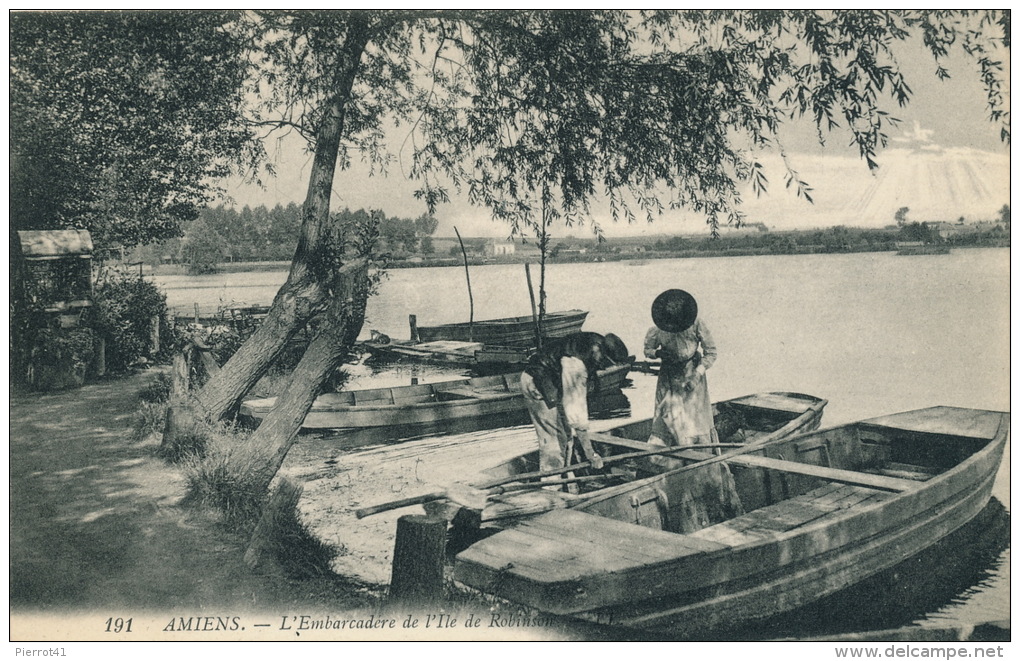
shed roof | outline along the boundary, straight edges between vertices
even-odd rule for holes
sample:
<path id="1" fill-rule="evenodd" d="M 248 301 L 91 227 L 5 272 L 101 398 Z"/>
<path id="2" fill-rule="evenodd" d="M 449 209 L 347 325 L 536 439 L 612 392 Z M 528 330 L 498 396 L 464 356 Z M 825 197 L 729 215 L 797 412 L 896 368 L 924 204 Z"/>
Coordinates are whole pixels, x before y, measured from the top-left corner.
<path id="1" fill-rule="evenodd" d="M 91 255 L 93 248 L 91 237 L 89 232 L 85 230 L 31 230 L 18 232 L 22 253 L 27 258 Z"/>

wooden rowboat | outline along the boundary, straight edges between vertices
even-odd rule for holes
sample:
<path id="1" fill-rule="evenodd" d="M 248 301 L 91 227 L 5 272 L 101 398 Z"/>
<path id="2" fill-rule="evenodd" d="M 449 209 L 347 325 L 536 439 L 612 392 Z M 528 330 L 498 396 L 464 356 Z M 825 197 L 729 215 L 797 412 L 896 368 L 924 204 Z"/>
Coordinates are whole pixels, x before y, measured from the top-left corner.
<path id="1" fill-rule="evenodd" d="M 534 318 L 530 315 L 477 321 L 471 323 L 455 323 L 431 326 L 416 326 L 418 338 L 421 342 L 429 342 L 449 340 L 456 341 L 470 341 L 493 345 L 533 345 L 535 338 Z M 562 337 L 580 330 L 589 312 L 577 309 L 546 313 L 542 321 L 542 334 L 544 338 Z"/>
<path id="2" fill-rule="evenodd" d="M 643 498 L 656 477 L 637 478 L 635 472 L 640 463 L 625 466 L 613 465 L 605 478 L 585 481 L 577 493 L 539 489 L 490 497 L 480 513 L 465 514 L 460 504 L 431 505 L 426 508 L 453 521 L 455 526 L 479 526 L 485 528 L 501 528 L 516 525 L 523 519 L 551 509 L 583 509 L 588 503 L 605 502 L 604 506 L 619 509 L 622 519 L 640 521 L 659 511 L 655 500 L 644 499 L 639 507 L 633 507 L 633 498 Z M 713 404 L 713 413 L 721 442 L 753 446 L 818 428 L 827 400 L 808 395 L 784 392 L 766 392 L 723 401 Z M 652 428 L 651 418 L 615 427 L 594 437 L 597 451 L 604 457 L 654 448 L 645 442 Z M 534 451 L 513 458 L 486 470 L 483 474 L 491 481 L 500 482 L 539 470 L 538 452 Z M 470 531 L 460 530 L 460 535 L 469 536 Z M 644 460 L 655 462 L 659 458 Z"/>
<path id="3" fill-rule="evenodd" d="M 934 544 L 975 517 L 987 505 L 1008 437 L 1009 413 L 949 407 L 936 407 L 865 420 L 757 446 L 752 452 L 725 457 L 745 513 L 690 531 L 676 532 L 688 491 L 712 454 L 686 449 L 672 459 L 638 468 L 646 476 L 647 496 L 660 510 L 638 520 L 622 517 L 622 507 L 608 499 L 590 501 L 577 508 L 549 511 L 476 543 L 456 557 L 455 578 L 462 583 L 543 611 L 628 627 L 662 629 L 678 636 L 693 636 L 739 626 L 801 607 L 896 565 Z M 607 452 L 618 441 L 603 438 Z"/>
<path id="4" fill-rule="evenodd" d="M 326 393 L 317 398 L 302 424 L 307 429 L 361 428 L 421 424 L 458 420 L 521 412 L 525 410 L 523 397 L 519 389 L 520 373 L 506 374 L 448 381 L 440 383 Z M 601 370 L 588 386 L 593 395 L 619 390 L 631 367 L 625 363 Z M 240 409 L 241 415 L 262 420 L 272 409 L 277 398 L 245 400 Z"/>

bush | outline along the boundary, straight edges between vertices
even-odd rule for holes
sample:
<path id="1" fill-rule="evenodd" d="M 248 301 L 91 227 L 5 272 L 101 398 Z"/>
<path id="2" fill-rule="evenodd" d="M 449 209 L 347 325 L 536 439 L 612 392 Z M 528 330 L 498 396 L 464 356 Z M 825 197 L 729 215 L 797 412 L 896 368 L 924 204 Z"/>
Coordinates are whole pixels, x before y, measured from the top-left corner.
<path id="1" fill-rule="evenodd" d="M 179 342 L 178 333 L 170 322 L 165 296 L 155 284 L 135 276 L 113 271 L 97 284 L 94 294 L 94 305 L 90 310 L 84 324 L 94 329 L 106 340 L 107 368 L 113 371 L 122 371 L 143 357 L 159 361 L 166 360 Z M 151 352 L 151 326 L 153 317 L 159 318 L 160 338 L 160 351 L 153 356 Z"/>
<path id="2" fill-rule="evenodd" d="M 81 328 L 66 330 L 43 328 L 36 331 L 31 354 L 32 373 L 31 382 L 34 387 L 44 390 L 54 390 L 81 386 L 84 382 L 87 369 L 94 357 L 96 339 L 93 330 L 89 328 Z"/>

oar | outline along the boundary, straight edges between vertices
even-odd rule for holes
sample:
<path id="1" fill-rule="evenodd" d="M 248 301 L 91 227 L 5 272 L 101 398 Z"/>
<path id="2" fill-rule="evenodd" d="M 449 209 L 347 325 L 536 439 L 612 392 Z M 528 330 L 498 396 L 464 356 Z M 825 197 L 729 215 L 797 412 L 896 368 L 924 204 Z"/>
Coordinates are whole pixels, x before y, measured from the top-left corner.
<path id="1" fill-rule="evenodd" d="M 421 504 L 449 497 L 451 490 L 456 491 L 473 490 L 478 499 L 501 493 L 504 491 L 488 491 L 510 483 L 556 476 L 590 467 L 591 463 L 586 461 L 561 468 L 530 472 L 492 480 L 476 485 L 463 485 L 462 487 L 430 492 L 416 496 L 396 500 L 358 509 L 355 513 L 358 519 L 379 513 L 412 505 Z M 634 452 L 603 458 L 603 466 L 640 457 L 664 455 L 694 449 L 726 448 L 743 447 L 744 444 L 728 443 L 663 447 L 654 450 Z M 532 484 L 537 487 L 545 486 L 552 483 L 566 483 L 579 480 L 575 478 L 571 480 L 538 482 Z"/>
<path id="2" fill-rule="evenodd" d="M 641 361 L 635 361 L 631 363 L 631 368 L 633 371 L 657 375 L 661 367 L 661 363 L 657 362 Z"/>

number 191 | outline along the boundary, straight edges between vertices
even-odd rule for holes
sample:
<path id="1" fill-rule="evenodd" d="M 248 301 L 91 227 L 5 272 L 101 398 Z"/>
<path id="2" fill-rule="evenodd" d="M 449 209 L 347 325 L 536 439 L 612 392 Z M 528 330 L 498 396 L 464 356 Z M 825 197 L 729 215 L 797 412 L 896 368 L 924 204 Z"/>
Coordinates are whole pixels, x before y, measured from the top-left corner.
<path id="1" fill-rule="evenodd" d="M 119 633 L 123 632 L 130 633 L 131 631 L 132 618 L 125 619 L 123 618 L 108 618 L 106 621 L 106 632 Z"/>

